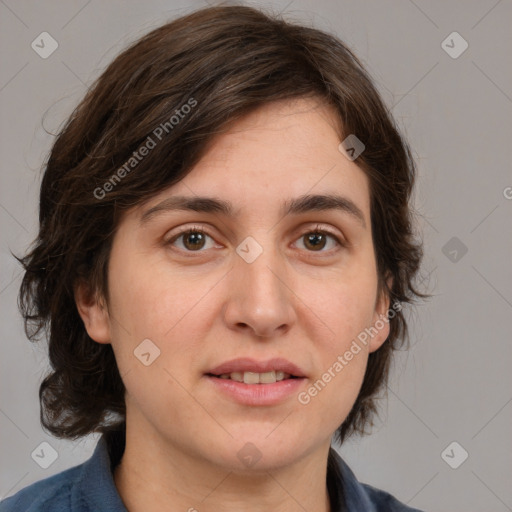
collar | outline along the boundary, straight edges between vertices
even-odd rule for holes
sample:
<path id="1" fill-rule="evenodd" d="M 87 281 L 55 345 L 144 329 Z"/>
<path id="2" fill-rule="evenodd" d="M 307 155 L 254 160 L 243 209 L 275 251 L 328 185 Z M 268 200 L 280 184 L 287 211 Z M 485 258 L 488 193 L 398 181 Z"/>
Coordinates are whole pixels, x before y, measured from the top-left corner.
<path id="1" fill-rule="evenodd" d="M 83 509 L 87 510 L 117 512 L 128 512 L 121 499 L 114 482 L 113 469 L 119 461 L 122 454 L 119 450 L 121 441 L 124 452 L 124 431 L 115 431 L 102 435 L 91 457 L 84 463 L 76 486 L 73 487 L 71 501 L 74 505 L 85 501 Z"/>

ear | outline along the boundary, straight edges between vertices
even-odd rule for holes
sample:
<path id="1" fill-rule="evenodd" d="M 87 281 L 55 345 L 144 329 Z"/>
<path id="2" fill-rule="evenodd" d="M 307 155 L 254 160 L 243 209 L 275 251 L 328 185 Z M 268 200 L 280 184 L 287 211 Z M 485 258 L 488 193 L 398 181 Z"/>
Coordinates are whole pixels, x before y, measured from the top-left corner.
<path id="1" fill-rule="evenodd" d="M 373 318 L 371 329 L 374 334 L 369 341 L 369 353 L 373 352 L 377 350 L 381 347 L 388 337 L 390 332 L 390 326 L 388 318 L 388 313 L 390 306 L 390 298 L 386 289 L 383 289 L 377 298 Z M 392 286 L 393 280 L 392 276 L 388 276 L 386 280 L 388 290 L 390 290 Z"/>
<path id="2" fill-rule="evenodd" d="M 98 299 L 95 294 L 91 292 L 89 285 L 83 281 L 79 281 L 74 289 L 74 296 L 78 311 L 83 321 L 87 332 L 92 339 L 99 343 L 106 344 L 110 343 L 110 324 L 108 312 L 103 300 Z"/>

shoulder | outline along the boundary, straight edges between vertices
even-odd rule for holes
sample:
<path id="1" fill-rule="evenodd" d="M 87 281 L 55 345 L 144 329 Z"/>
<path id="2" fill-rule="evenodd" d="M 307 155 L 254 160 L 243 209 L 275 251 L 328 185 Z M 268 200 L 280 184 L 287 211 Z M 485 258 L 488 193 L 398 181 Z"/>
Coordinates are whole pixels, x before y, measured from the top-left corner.
<path id="1" fill-rule="evenodd" d="M 14 495 L 0 502 L 0 512 L 71 512 L 127 512 L 117 491 L 112 474 L 112 464 L 116 461 L 111 458 L 109 447 L 108 437 L 102 436 L 97 445 L 92 456 L 84 462 L 57 474 L 29 485 Z"/>
<path id="2" fill-rule="evenodd" d="M 57 474 L 34 483 L 22 489 L 12 496 L 5 499 L 0 502 L 0 512 L 35 512 L 51 510 L 55 512 L 67 511 L 71 510 L 71 497 L 73 485 L 79 476 L 82 465 L 79 465 L 61 472 Z"/>
<path id="3" fill-rule="evenodd" d="M 363 510 L 366 512 L 423 512 L 417 509 L 412 508 L 401 502 L 388 492 L 358 481 L 355 475 L 347 464 L 337 452 L 331 448 L 330 455 L 330 464 L 331 472 L 336 482 L 336 486 L 340 491 L 340 501 L 345 501 L 345 511 L 352 512 Z M 337 509 L 341 510 L 341 506 Z"/>
<path id="4" fill-rule="evenodd" d="M 376 488 L 368 484 L 364 484 L 360 484 L 364 490 L 370 501 L 375 507 L 375 512 L 423 512 L 415 508 L 412 508 L 397 500 L 394 496 L 387 492 Z"/>

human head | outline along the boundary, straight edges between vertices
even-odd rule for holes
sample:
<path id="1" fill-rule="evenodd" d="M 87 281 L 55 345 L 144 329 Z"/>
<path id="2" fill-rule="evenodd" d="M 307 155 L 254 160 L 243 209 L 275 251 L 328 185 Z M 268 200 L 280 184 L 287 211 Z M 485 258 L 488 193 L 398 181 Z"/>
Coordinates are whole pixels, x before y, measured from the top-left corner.
<path id="1" fill-rule="evenodd" d="M 340 120 L 340 142 L 352 133 L 366 145 L 355 162 L 368 178 L 372 232 L 379 291 L 393 303 L 405 304 L 419 294 L 412 285 L 421 260 L 421 248 L 413 239 L 410 202 L 415 172 L 411 154 L 366 72 L 351 51 L 336 38 L 315 29 L 288 23 L 246 6 L 207 8 L 157 28 L 120 54 L 95 82 L 59 134 L 52 149 L 41 184 L 40 207 L 40 231 L 33 250 L 22 260 L 26 270 L 20 291 L 20 306 L 28 324 L 36 328 L 26 332 L 32 338 L 46 326 L 49 339 L 49 355 L 53 370 L 40 387 L 42 425 L 58 437 L 76 438 L 94 431 L 107 432 L 116 427 L 107 421 L 110 412 L 125 415 L 124 389 L 111 345 L 97 343 L 90 338 L 76 307 L 74 293 L 78 282 L 86 282 L 97 298 L 109 302 L 108 265 L 113 240 L 124 213 L 181 181 L 211 148 L 216 136 L 234 122 L 273 102 L 306 98 L 320 98 L 335 111 Z M 354 431 L 363 431 L 375 411 L 375 396 L 386 382 L 392 352 L 407 336 L 407 325 L 402 310 L 389 319 L 389 336 L 379 349 L 369 355 L 365 376 L 354 407 L 337 432 L 339 441 Z M 134 152 L 145 145 L 148 153 L 128 164 Z"/>

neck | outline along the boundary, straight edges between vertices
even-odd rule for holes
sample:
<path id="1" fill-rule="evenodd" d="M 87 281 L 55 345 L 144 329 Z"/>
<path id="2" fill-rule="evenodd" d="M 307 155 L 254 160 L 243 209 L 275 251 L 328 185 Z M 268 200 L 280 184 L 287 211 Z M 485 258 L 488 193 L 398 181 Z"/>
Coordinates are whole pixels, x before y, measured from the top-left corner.
<path id="1" fill-rule="evenodd" d="M 234 470 L 195 456 L 178 446 L 168 443 L 163 447 L 149 435 L 138 435 L 127 428 L 125 449 L 121 461 L 114 471 L 114 483 L 127 509 L 131 512 L 181 510 L 191 512 L 237 511 L 260 512 L 271 510 L 275 512 L 288 512 L 300 510 L 311 512 L 332 512 L 326 482 L 329 445 L 314 451 L 286 466 L 244 471 Z"/>

